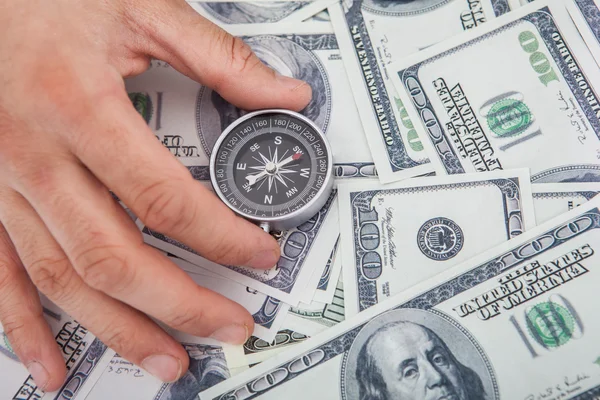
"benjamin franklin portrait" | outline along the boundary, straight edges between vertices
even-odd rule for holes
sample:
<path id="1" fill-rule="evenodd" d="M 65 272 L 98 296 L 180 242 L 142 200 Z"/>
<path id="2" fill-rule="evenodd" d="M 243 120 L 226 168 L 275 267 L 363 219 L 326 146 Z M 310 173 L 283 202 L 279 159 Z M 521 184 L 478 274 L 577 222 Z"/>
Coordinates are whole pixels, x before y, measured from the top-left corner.
<path id="1" fill-rule="evenodd" d="M 349 352 L 346 375 L 344 383 L 346 399 L 375 400 L 489 400 L 495 399 L 491 373 L 486 367 L 485 358 L 470 341 L 468 337 L 438 315 L 426 311 L 406 309 L 389 312 L 374 319 L 374 323 L 367 324 L 357 336 Z"/>
<path id="2" fill-rule="evenodd" d="M 260 35 L 243 39 L 250 46 L 263 63 L 283 75 L 306 81 L 312 87 L 312 98 L 309 103 L 301 113 L 313 121 L 326 134 L 331 108 L 331 100 L 329 84 L 325 70 L 320 61 L 308 50 L 294 41 L 284 37 L 271 35 Z M 199 138 L 207 155 L 211 153 L 213 147 L 221 133 L 233 122 L 247 113 L 224 100 L 218 93 L 202 86 L 199 92 L 197 102 L 197 126 Z"/>

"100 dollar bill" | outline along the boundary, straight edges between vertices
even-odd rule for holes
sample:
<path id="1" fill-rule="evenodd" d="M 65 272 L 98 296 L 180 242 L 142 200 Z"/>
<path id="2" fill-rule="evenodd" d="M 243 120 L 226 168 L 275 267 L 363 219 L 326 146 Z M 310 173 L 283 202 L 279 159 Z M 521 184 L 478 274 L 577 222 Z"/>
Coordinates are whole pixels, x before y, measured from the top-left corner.
<path id="1" fill-rule="evenodd" d="M 340 212 L 340 225 L 346 316 L 352 316 L 424 280 L 484 251 L 519 235 L 535 226 L 535 220 L 529 173 L 526 169 L 518 169 L 485 173 L 411 179 L 389 185 L 374 184 L 370 182 L 355 182 L 338 185 Z"/>
<path id="2" fill-rule="evenodd" d="M 406 112 L 405 106 L 396 93 L 388 73 L 388 65 L 393 62 L 459 33 L 473 28 L 509 10 L 507 0 L 441 0 L 419 1 L 345 0 L 329 7 L 329 11 L 353 90 L 354 96 L 380 178 L 384 183 L 422 174 L 432 171 L 433 167 L 429 164 L 428 157 L 418 133 Z"/>
<path id="3" fill-rule="evenodd" d="M 401 98 L 430 151 L 432 161 L 440 174 L 452 174 L 520 167 L 530 167 L 533 183 L 600 181 L 600 102 L 596 85 L 600 82 L 600 72 L 572 23 L 562 2 L 537 1 L 490 22 L 478 29 L 434 46 L 393 65 L 393 78 Z"/>
<path id="4" fill-rule="evenodd" d="M 333 327 L 329 330 L 201 394 L 201 399 L 300 399 L 313 398 L 355 400 L 372 398 L 375 392 L 380 398 L 447 399 L 590 399 L 600 396 L 600 349 L 597 344 L 600 328 L 595 299 L 600 281 L 600 198 L 596 198 L 580 207 L 410 289 L 399 295 Z"/>

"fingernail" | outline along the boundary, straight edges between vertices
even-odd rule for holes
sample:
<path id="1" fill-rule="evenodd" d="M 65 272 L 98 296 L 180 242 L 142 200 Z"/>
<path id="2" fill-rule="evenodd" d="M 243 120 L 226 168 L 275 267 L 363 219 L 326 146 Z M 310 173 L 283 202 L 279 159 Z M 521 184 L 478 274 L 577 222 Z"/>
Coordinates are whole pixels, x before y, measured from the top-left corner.
<path id="1" fill-rule="evenodd" d="M 305 91 L 310 89 L 310 86 L 304 81 L 292 78 L 282 75 L 277 75 L 277 79 L 281 85 L 287 88 L 292 91 Z"/>
<path id="2" fill-rule="evenodd" d="M 40 363 L 36 361 L 28 363 L 27 368 L 29 373 L 40 390 L 44 391 L 47 385 L 49 380 L 49 376 L 48 372 L 44 366 Z"/>
<path id="3" fill-rule="evenodd" d="M 143 360 L 141 364 L 142 368 L 157 378 L 166 383 L 175 382 L 180 378 L 182 367 L 181 361 L 171 355 L 159 354 L 149 356 Z"/>
<path id="4" fill-rule="evenodd" d="M 224 343 L 233 344 L 241 344 L 245 343 L 248 339 L 248 329 L 246 325 L 233 324 L 221 328 L 215 331 L 210 337 L 214 339 Z"/>
<path id="5" fill-rule="evenodd" d="M 278 262 L 278 257 L 276 252 L 272 250 L 265 250 L 258 253 L 245 265 L 252 268 L 267 269 L 273 268 Z"/>

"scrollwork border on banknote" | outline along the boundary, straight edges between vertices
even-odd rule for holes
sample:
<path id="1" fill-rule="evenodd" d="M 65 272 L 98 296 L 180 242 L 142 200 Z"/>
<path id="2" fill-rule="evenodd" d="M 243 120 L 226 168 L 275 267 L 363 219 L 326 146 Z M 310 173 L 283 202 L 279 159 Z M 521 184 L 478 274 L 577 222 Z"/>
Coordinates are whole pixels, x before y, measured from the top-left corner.
<path id="1" fill-rule="evenodd" d="M 474 39 L 448 50 L 408 68 L 397 72 L 400 80 L 408 92 L 410 92 L 409 85 L 417 95 L 424 96 L 419 106 L 413 97 L 413 104 L 419 111 L 421 122 L 426 129 L 427 133 L 439 156 L 442 163 L 448 174 L 465 173 L 464 169 L 452 146 L 428 96 L 424 91 L 418 75 L 419 69 L 423 66 L 467 48 L 509 29 L 525 20 L 530 22 L 537 28 L 549 51 L 578 102 L 585 114 L 593 117 L 587 119 L 593 128 L 596 135 L 600 138 L 600 120 L 596 116 L 581 90 L 573 73 L 555 45 L 552 35 L 557 34 L 565 45 L 565 49 L 568 51 L 581 74 L 582 78 L 590 89 L 591 93 L 598 102 L 598 97 L 589 82 L 575 56 L 571 52 L 569 45 L 564 38 L 554 20 L 551 10 L 546 6 L 525 16 L 518 20 L 503 26 Z M 432 125 L 430 119 L 426 125 L 423 116 L 433 119 L 436 124 Z"/>
<path id="2" fill-rule="evenodd" d="M 325 267 L 325 268 L 317 286 L 317 289 L 323 291 L 327 290 L 330 279 L 333 266 L 333 260 L 335 259 L 340 239 L 339 234 Z"/>
<path id="3" fill-rule="evenodd" d="M 253 314 L 252 316 L 255 323 L 262 326 L 266 328 L 271 328 L 273 323 L 278 315 L 278 312 L 281 307 L 281 301 L 277 299 L 267 296 L 259 311 Z"/>
<path id="4" fill-rule="evenodd" d="M 593 0 L 574 0 L 588 26 L 588 27 L 595 37 L 596 39 L 600 41 L 600 14 L 598 8 Z"/>
<path id="5" fill-rule="evenodd" d="M 560 174 L 564 172 L 583 171 L 591 171 L 595 170 L 598 171 L 597 175 L 600 176 L 600 165 L 586 164 L 582 165 L 570 165 L 557 167 L 542 171 L 538 173 L 531 176 L 531 183 L 544 183 L 547 178 L 552 178 L 555 176 L 560 176 Z M 551 179 L 549 182 L 567 182 L 569 181 Z M 589 181 L 597 181 L 596 179 L 592 179 Z"/>
<path id="6" fill-rule="evenodd" d="M 288 329 L 285 329 L 278 332 L 273 343 L 268 343 L 263 340 L 253 336 L 244 343 L 243 348 L 245 355 L 253 354 L 271 350 L 275 348 L 278 348 L 305 341 L 309 337 L 305 335 Z"/>
<path id="7" fill-rule="evenodd" d="M 543 192 L 533 193 L 533 198 L 546 199 L 560 199 L 567 198 L 567 199 L 575 197 L 583 197 L 587 202 L 598 194 L 598 192 L 590 191 L 571 191 L 569 192 Z"/>
<path id="8" fill-rule="evenodd" d="M 466 272 L 434 287 L 414 298 L 393 308 L 393 310 L 404 309 L 418 309 L 433 312 L 432 308 L 439 304 L 503 273 L 520 263 L 526 261 L 575 238 L 587 231 L 600 228 L 600 211 L 597 207 L 585 212 L 565 223 L 541 234 L 521 245 L 491 260 L 486 261 Z M 290 380 L 325 361 L 348 351 L 358 333 L 370 321 L 366 321 L 321 345 L 310 350 L 299 357 L 280 365 L 269 372 L 219 396 L 213 400 L 233 399 L 242 398 L 247 400 L 267 391 Z M 577 396 L 578 399 L 587 399 L 591 394 L 600 392 L 599 386 Z M 498 397 L 498 390 L 494 379 L 496 399 Z M 551 239 L 551 243 L 547 243 L 546 239 Z M 258 392 L 255 388 L 262 388 Z"/>
<path id="9" fill-rule="evenodd" d="M 391 195 L 426 192 L 446 191 L 472 187 L 487 186 L 495 186 L 499 189 L 504 206 L 504 212 L 507 240 L 511 239 L 524 231 L 523 217 L 520 206 L 521 196 L 518 178 L 509 178 L 507 179 L 499 179 L 443 185 L 390 189 L 384 190 Z M 362 272 L 360 262 L 367 251 L 363 249 L 359 242 L 361 225 L 359 219 L 359 214 L 372 210 L 371 203 L 374 197 L 382 191 L 377 190 L 373 191 L 357 192 L 349 194 L 352 207 L 352 216 L 354 236 L 355 271 L 357 279 L 358 306 L 361 311 L 378 304 L 377 287 L 376 281 L 366 278 Z M 522 228 L 516 229 L 515 222 Z M 515 204 L 519 206 L 515 209 Z"/>
<path id="10" fill-rule="evenodd" d="M 95 337 L 94 339 L 85 353 L 78 363 L 75 370 L 71 373 L 66 381 L 57 393 L 54 399 L 70 399 L 75 397 L 79 389 L 83 386 L 94 370 L 108 349 L 106 345 Z"/>

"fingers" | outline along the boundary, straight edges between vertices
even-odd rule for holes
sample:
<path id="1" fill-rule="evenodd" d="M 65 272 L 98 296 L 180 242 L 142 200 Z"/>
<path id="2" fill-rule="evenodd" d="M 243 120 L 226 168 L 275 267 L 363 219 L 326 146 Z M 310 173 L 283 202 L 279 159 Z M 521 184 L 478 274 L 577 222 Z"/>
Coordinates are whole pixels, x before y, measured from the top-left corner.
<path id="1" fill-rule="evenodd" d="M 163 381 L 176 381 L 187 369 L 189 360 L 186 352 L 178 343 L 146 316 L 126 305 L 86 285 L 74 270 L 65 254 L 45 227 L 43 222 L 27 202 L 15 192 L 4 191 L 2 195 L 3 201 L 0 210 L 1 217 L 5 220 L 21 259 L 34 283 L 47 297 L 81 323 L 107 345 L 127 359 L 141 366 Z M 34 351 L 53 351 L 58 357 L 40 360 L 41 368 L 51 376 L 48 386 L 49 391 L 59 387 L 65 372 L 65 364 L 50 333 L 50 340 L 28 342 Z M 6 301 L 21 301 L 26 298 L 15 293 L 1 298 Z M 24 328 L 31 332 L 38 331 L 33 323 L 28 323 Z M 34 293 L 37 300 L 37 293 L 28 278 L 30 292 Z M 11 216 L 7 216 L 6 210 L 10 210 Z M 28 314 L 23 310 L 19 310 L 24 315 Z M 6 309 L 0 305 L 0 311 Z"/>
<path id="2" fill-rule="evenodd" d="M 298 111 L 304 108 L 310 100 L 312 91 L 307 83 L 278 74 L 261 62 L 248 45 L 238 38 L 232 36 L 222 29 L 198 14 L 189 5 L 182 1 L 164 1 L 159 3 L 164 9 L 159 12 L 171 18 L 148 18 L 143 20 L 144 25 L 148 27 L 143 33 L 145 37 L 149 38 L 152 46 L 149 50 L 154 57 L 165 60 L 178 70 L 199 82 L 214 89 L 226 100 L 244 109 L 271 108 L 284 108 Z"/>
<path id="3" fill-rule="evenodd" d="M 172 327 L 199 336 L 211 336 L 218 340 L 239 344 L 244 342 L 253 329 L 253 319 L 242 306 L 196 284 L 180 269 L 175 266 L 157 251 L 143 244 L 140 233 L 122 209 L 88 171 L 77 164 L 67 163 L 61 165 L 48 161 L 43 182 L 31 180 L 20 189 L 41 217 L 79 275 L 87 285 L 150 315 Z M 80 300 L 91 296 L 91 292 Z"/>
<path id="4" fill-rule="evenodd" d="M 193 248 L 207 258 L 223 264 L 246 266 L 256 268 L 272 268 L 279 258 L 279 246 L 272 237 L 253 224 L 234 215 L 216 196 L 193 179 L 189 173 L 154 137 L 145 123 L 133 109 L 124 92 L 122 97 L 112 97 L 106 100 L 95 100 L 94 111 L 85 118 L 85 125 L 80 127 L 82 133 L 69 138 L 74 154 L 108 187 L 150 228 L 165 234 Z"/>
<path id="5" fill-rule="evenodd" d="M 28 369 L 36 384 L 43 391 L 53 391 L 58 389 L 64 381 L 66 370 L 65 363 L 50 329 L 43 316 L 42 308 L 37 291 L 27 275 L 3 226 L 0 223 L 0 322 L 14 352 Z"/>

